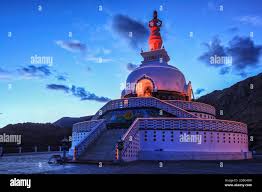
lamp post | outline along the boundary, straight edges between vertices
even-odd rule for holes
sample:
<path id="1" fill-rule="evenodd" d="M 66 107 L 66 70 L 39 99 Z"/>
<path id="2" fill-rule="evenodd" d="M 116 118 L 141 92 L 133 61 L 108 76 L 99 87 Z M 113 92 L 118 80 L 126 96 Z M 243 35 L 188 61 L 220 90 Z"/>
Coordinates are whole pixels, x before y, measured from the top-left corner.
<path id="1" fill-rule="evenodd" d="M 120 139 L 117 144 L 118 150 L 119 151 L 118 156 L 119 154 L 118 159 L 120 163 L 123 161 L 122 156 L 122 151 L 124 148 L 124 141 Z"/>

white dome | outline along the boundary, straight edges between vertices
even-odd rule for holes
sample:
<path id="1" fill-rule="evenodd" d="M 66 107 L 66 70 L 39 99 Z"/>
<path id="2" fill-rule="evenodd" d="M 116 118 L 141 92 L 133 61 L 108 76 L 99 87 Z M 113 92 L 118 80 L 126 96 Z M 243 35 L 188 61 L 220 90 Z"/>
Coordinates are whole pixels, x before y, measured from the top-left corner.
<path id="1" fill-rule="evenodd" d="M 155 89 L 165 91 L 174 91 L 182 93 L 185 93 L 186 83 L 185 78 L 182 72 L 175 67 L 172 66 L 165 63 L 154 62 L 154 63 L 143 64 L 130 73 L 127 79 L 126 83 L 130 85 L 135 84 L 140 80 L 144 78 L 148 78 L 152 80 L 154 84 L 155 88 Z M 121 96 L 129 94 L 133 92 L 134 94 L 134 87 L 133 85 L 133 89 L 125 90 L 125 92 L 121 94 L 123 95 Z"/>

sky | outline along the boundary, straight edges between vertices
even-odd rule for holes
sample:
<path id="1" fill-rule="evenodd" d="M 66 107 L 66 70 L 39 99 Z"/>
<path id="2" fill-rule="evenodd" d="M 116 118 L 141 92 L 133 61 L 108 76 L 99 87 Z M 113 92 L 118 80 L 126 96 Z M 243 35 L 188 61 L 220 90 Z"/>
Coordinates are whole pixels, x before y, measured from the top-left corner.
<path id="1" fill-rule="evenodd" d="M 226 88 L 248 77 L 253 76 L 261 72 L 262 36 L 262 3 L 258 0 L 201 0 L 197 1 L 193 0 L 86 0 L 2 0 L 0 8 L 0 43 L 1 57 L 0 64 L 0 128 L 10 124 L 29 122 L 53 122 L 63 117 L 77 117 L 91 115 L 101 108 L 108 100 L 120 98 L 121 89 L 129 73 L 142 62 L 140 54 L 141 49 L 148 51 L 148 33 L 147 22 L 152 19 L 152 11 L 157 9 L 159 18 L 164 22 L 161 31 L 163 43 L 171 59 L 169 63 L 183 72 L 187 81 L 191 81 L 196 98 L 219 89 Z M 213 56 L 229 59 L 212 63 L 210 59 Z"/>

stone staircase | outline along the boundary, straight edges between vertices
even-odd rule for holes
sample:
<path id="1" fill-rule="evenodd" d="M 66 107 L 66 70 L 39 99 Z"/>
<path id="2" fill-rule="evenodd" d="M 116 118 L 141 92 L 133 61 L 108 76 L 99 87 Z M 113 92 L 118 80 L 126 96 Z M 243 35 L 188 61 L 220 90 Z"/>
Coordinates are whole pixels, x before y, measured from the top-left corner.
<path id="1" fill-rule="evenodd" d="M 117 142 L 123 135 L 127 130 L 128 129 L 107 129 L 106 131 L 101 134 L 95 142 L 91 145 L 90 145 L 79 159 L 79 161 L 95 161 L 93 162 L 102 161 L 100 162 L 107 161 L 114 161 L 115 159 L 115 146 Z"/>

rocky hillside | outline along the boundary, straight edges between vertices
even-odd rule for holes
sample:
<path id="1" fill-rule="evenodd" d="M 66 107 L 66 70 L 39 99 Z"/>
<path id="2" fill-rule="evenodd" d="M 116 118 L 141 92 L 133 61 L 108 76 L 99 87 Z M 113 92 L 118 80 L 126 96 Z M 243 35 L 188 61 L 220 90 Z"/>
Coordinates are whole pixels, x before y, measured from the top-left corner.
<path id="1" fill-rule="evenodd" d="M 3 134 L 10 135 L 21 135 L 21 144 L 15 143 L 0 143 L 0 146 L 3 146 L 6 153 L 14 152 L 18 152 L 18 147 L 22 147 L 23 151 L 27 151 L 30 152 L 34 150 L 34 146 L 37 146 L 39 151 L 47 151 L 49 145 L 50 147 L 51 145 L 52 150 L 58 150 L 62 143 L 61 142 L 63 138 L 68 138 L 70 137 L 72 133 L 71 134 L 72 129 L 70 127 L 62 128 L 54 125 L 50 123 L 33 123 L 27 122 L 29 123 L 24 123 L 10 124 L 0 129 L 0 134 L 3 135 Z"/>
<path id="2" fill-rule="evenodd" d="M 64 127 L 71 128 L 72 128 L 73 124 L 84 121 L 88 121 L 91 120 L 92 116 L 86 116 L 82 117 L 64 117 L 60 119 L 53 123 L 56 126 L 66 128 Z"/>
<path id="3" fill-rule="evenodd" d="M 90 120 L 92 116 L 86 116 L 84 117 L 74 118 L 68 117 L 64 117 L 60 119 L 53 123 L 33 123 L 29 122 L 25 123 L 10 124 L 0 129 L 0 134 L 15 135 L 21 135 L 21 142 L 20 146 L 15 143 L 0 143 L 0 146 L 3 146 L 6 153 L 18 152 L 18 147 L 22 147 L 23 151 L 27 151 L 29 152 L 33 151 L 35 146 L 37 146 L 39 151 L 46 151 L 48 148 L 48 146 L 51 146 L 52 150 L 58 150 L 62 143 L 61 142 L 63 138 L 69 138 L 72 134 L 72 128 L 73 124 L 78 122 Z"/>
<path id="4" fill-rule="evenodd" d="M 253 149 L 262 150 L 262 72 L 256 76 L 251 77 L 239 82 L 228 88 L 221 90 L 217 90 L 212 92 L 197 99 L 197 101 L 213 105 L 217 111 L 217 118 L 222 119 L 234 120 L 243 122 L 248 125 L 249 135 L 254 137 L 254 141 L 250 143 L 250 148 Z M 223 110 L 223 115 L 220 115 L 220 110 Z"/>

